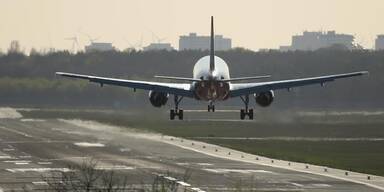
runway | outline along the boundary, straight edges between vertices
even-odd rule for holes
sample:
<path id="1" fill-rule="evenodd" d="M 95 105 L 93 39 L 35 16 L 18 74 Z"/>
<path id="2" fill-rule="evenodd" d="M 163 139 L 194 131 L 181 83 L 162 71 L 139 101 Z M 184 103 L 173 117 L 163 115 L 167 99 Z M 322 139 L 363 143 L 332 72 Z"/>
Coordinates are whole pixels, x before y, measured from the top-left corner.
<path id="1" fill-rule="evenodd" d="M 41 173 L 54 170 L 65 170 L 68 163 L 81 163 L 84 158 L 91 157 L 97 159 L 101 168 L 119 170 L 127 176 L 130 184 L 152 183 L 154 174 L 160 174 L 168 172 L 175 178 L 181 178 L 187 169 L 191 171 L 191 178 L 187 181 L 191 186 L 207 191 L 234 191 L 237 184 L 241 181 L 247 190 L 253 189 L 261 191 L 342 191 L 382 191 L 362 184 L 319 175 L 246 162 L 222 158 L 202 153 L 197 150 L 192 150 L 187 147 L 181 147 L 171 142 L 176 142 L 173 138 L 156 134 L 140 132 L 134 129 L 105 125 L 94 122 L 77 120 L 41 119 L 23 119 L 22 117 L 10 118 L 0 118 L 0 191 L 15 190 L 22 190 L 23 186 L 29 189 L 40 189 L 45 185 L 41 177 Z"/>

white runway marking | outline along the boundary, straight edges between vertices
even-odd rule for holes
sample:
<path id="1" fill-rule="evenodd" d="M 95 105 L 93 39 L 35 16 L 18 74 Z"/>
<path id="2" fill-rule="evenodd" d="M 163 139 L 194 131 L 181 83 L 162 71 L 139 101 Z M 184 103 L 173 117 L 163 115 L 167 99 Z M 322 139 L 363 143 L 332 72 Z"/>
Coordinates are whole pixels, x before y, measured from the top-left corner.
<path id="1" fill-rule="evenodd" d="M 128 152 L 132 150 L 128 148 L 120 148 L 120 150 L 119 148 L 120 152 Z"/>
<path id="2" fill-rule="evenodd" d="M 317 187 L 322 187 L 320 188 L 327 187 L 331 187 L 331 185 L 327 184 L 312 184 L 312 186 Z"/>
<path id="3" fill-rule="evenodd" d="M 19 156 L 19 158 L 29 158 L 33 157 L 29 155 L 25 155 L 23 156 Z"/>
<path id="4" fill-rule="evenodd" d="M 48 165 L 52 164 L 52 162 L 38 162 L 39 165 Z"/>
<path id="5" fill-rule="evenodd" d="M 384 141 L 384 138 L 367 138 L 363 137 L 359 138 L 331 138 L 309 137 L 194 137 L 191 139 L 204 139 L 223 140 L 261 140 L 259 141 L 270 140 L 289 141 Z"/>
<path id="6" fill-rule="evenodd" d="M 0 159 L 14 159 L 14 158 L 8 155 L 2 155 L 4 156 L 0 156 Z"/>
<path id="7" fill-rule="evenodd" d="M 5 163 L 13 163 L 17 165 L 25 165 L 30 163 L 32 161 L 18 160 L 9 160 L 7 161 L 2 161 Z"/>
<path id="8" fill-rule="evenodd" d="M 123 165 L 117 165 L 113 166 L 100 166 L 96 167 L 96 169 L 101 170 L 132 170 L 136 168 L 132 167 L 131 167 Z"/>
<path id="9" fill-rule="evenodd" d="M 77 142 L 79 143 L 74 143 L 74 145 L 76 145 L 80 147 L 105 147 L 105 144 L 99 143 L 95 143 L 81 142 Z"/>
<path id="10" fill-rule="evenodd" d="M 332 174 L 320 172 L 316 170 L 311 170 L 307 169 L 303 170 L 296 167 L 294 168 L 290 166 L 274 164 L 267 163 L 261 162 L 256 162 L 253 160 L 247 159 L 240 159 L 236 158 L 233 156 L 230 157 L 226 155 L 222 155 L 204 150 L 194 148 L 190 146 L 181 145 L 180 143 L 171 142 L 168 140 L 164 140 L 165 136 L 161 136 L 160 140 L 166 143 L 177 146 L 181 148 L 186 149 L 197 152 L 216 157 L 227 159 L 236 160 L 244 162 L 257 164 L 262 165 L 279 168 L 296 171 L 304 173 L 309 173 L 324 176 L 342 180 L 356 183 L 361 184 L 375 188 L 384 191 L 384 187 L 381 186 L 383 186 L 382 181 L 384 181 L 381 176 L 375 176 L 380 179 L 375 180 L 380 182 L 378 182 L 372 183 L 368 181 L 367 183 L 366 179 L 366 175 L 362 173 L 353 173 L 362 176 L 356 176 L 349 178 L 343 175 L 341 176 L 336 174 Z M 211 145 L 216 147 L 217 148 L 224 148 L 218 146 L 201 142 L 191 140 L 190 143 L 192 141 L 201 145 L 203 144 L 207 146 L 207 145 Z M 255 155 L 247 154 L 247 156 L 253 156 L 252 158 L 254 159 Z M 302 163 L 295 162 L 296 166 L 298 164 L 305 165 Z M 312 165 L 310 166 L 314 167 L 318 167 L 320 166 Z M 227 151 L 232 151 L 232 149 L 228 149 L 226 148 Z M 244 152 L 237 152 L 242 154 Z M 346 171 L 344 170 L 339 170 L 344 172 Z"/>
<path id="11" fill-rule="evenodd" d="M 209 163 L 197 163 L 198 165 L 205 166 L 213 166 L 213 164 Z"/>
<path id="12" fill-rule="evenodd" d="M 304 116 L 340 116 L 355 115 L 372 116 L 384 115 L 384 111 L 350 111 L 340 112 L 334 111 L 326 112 L 319 112 L 310 111 L 306 112 L 298 112 L 299 115 Z"/>
<path id="13" fill-rule="evenodd" d="M 303 187 L 304 185 L 292 182 L 290 183 L 293 185 L 299 187 Z"/>
<path id="14" fill-rule="evenodd" d="M 215 110 L 215 112 L 220 112 L 235 113 L 233 112 L 237 113 L 241 110 Z M 183 110 L 186 112 L 207 112 L 207 110 Z"/>
<path id="15" fill-rule="evenodd" d="M 35 185 L 41 185 L 46 186 L 49 184 L 47 182 L 43 181 L 36 181 L 31 183 Z"/>
<path id="16" fill-rule="evenodd" d="M 13 173 L 20 172 L 40 172 L 38 173 L 46 172 L 55 171 L 68 172 L 71 170 L 67 168 L 11 168 L 9 169 L 5 169 L 8 171 Z"/>
<path id="17" fill-rule="evenodd" d="M 263 170 L 246 169 L 202 169 L 210 172 L 219 173 L 230 173 L 228 172 L 237 173 L 241 173 L 245 174 L 254 173 L 264 173 L 275 174 L 274 172 Z"/>
<path id="18" fill-rule="evenodd" d="M 253 123 L 256 121 L 252 120 L 250 120 L 244 119 L 246 120 L 234 119 L 209 119 L 201 118 L 199 119 L 186 119 L 186 121 L 191 121 L 189 122 L 196 121 L 212 122 L 238 122 L 249 123 Z"/>
<path id="19" fill-rule="evenodd" d="M 0 130 L 1 129 L 11 132 L 21 135 L 25 137 L 33 138 L 31 137 L 34 137 L 28 134 L 24 133 L 23 132 L 12 129 L 7 128 L 2 126 L 0 126 Z"/>
<path id="20" fill-rule="evenodd" d="M 14 151 L 16 149 L 12 148 L 4 148 L 3 151 Z"/>
<path id="21" fill-rule="evenodd" d="M 21 119 L 22 122 L 44 122 L 47 120 L 41 119 Z"/>
<path id="22" fill-rule="evenodd" d="M 177 165 L 184 166 L 189 165 L 189 163 L 176 163 Z"/>

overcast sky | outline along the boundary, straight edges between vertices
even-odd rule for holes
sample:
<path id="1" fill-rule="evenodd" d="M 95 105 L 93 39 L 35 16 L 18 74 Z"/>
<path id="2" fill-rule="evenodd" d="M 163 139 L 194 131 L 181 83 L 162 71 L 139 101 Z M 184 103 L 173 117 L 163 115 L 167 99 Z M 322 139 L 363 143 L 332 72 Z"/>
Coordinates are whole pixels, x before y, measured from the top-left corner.
<path id="1" fill-rule="evenodd" d="M 11 40 L 19 40 L 21 45 L 28 51 L 31 47 L 42 48 L 54 47 L 60 49 L 71 49 L 72 42 L 64 38 L 78 35 L 81 48 L 90 42 L 85 34 L 104 42 L 112 42 L 117 48 L 122 49 L 138 43 L 143 36 L 143 46 L 156 40 L 156 36 L 177 48 L 179 36 L 194 32 L 205 35 L 209 34 L 210 18 L 212 14 L 215 18 L 215 32 L 231 38 L 234 46 L 246 47 L 255 50 L 262 48 L 277 48 L 281 45 L 290 45 L 292 35 L 300 34 L 304 31 L 335 30 L 339 33 L 355 34 L 356 42 L 367 48 L 372 48 L 377 34 L 384 34 L 384 0 L 256 0 L 118 0 L 0 0 L 0 47 L 4 52 L 8 48 Z"/>

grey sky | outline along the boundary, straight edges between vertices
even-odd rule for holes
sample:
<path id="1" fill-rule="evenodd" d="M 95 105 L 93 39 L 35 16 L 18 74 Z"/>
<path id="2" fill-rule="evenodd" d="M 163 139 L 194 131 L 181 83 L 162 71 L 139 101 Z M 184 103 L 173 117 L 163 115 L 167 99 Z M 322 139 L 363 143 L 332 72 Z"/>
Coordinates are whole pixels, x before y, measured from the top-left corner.
<path id="1" fill-rule="evenodd" d="M 0 48 L 6 51 L 11 40 L 19 40 L 22 46 L 29 50 L 32 46 L 38 49 L 52 47 L 63 49 L 71 49 L 71 42 L 63 38 L 78 35 L 82 47 L 89 42 L 86 33 L 95 38 L 99 37 L 98 41 L 112 42 L 120 49 L 128 47 L 128 42 L 132 44 L 138 43 L 143 35 L 143 45 L 155 40 L 151 31 L 159 37 L 164 38 L 174 46 L 178 48 L 178 36 L 192 32 L 205 35 L 209 33 L 209 16 L 214 15 L 216 32 L 233 39 L 233 45 L 245 47 L 255 50 L 261 48 L 276 48 L 280 45 L 290 44 L 292 35 L 301 33 L 305 30 L 335 30 L 340 33 L 355 34 L 357 42 L 368 48 L 372 48 L 375 35 L 384 33 L 384 26 L 380 21 L 384 16 L 384 0 L 368 0 L 364 1 L 354 0 L 242 0 L 235 1 L 223 0 L 196 0 L 192 1 L 182 0 L 0 0 Z"/>

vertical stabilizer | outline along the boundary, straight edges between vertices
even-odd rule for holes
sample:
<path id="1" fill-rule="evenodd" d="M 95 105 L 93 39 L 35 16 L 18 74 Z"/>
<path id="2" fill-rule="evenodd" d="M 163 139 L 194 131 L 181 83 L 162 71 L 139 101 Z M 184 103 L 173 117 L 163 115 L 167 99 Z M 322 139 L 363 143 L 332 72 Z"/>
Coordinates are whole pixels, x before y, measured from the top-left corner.
<path id="1" fill-rule="evenodd" d="M 214 71 L 215 67 L 215 63 L 214 46 L 214 25 L 213 16 L 211 16 L 211 27 L 210 44 L 210 70 L 211 72 Z"/>

